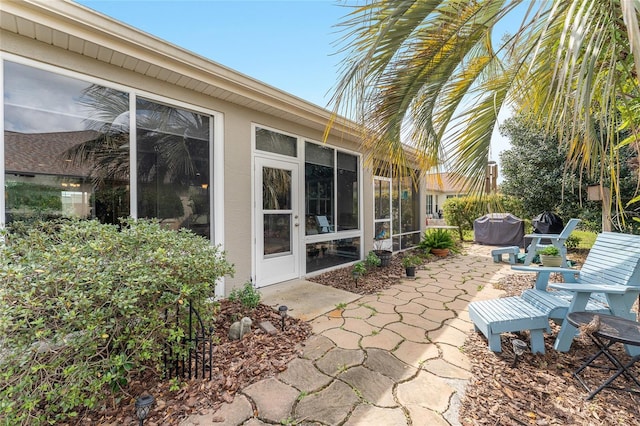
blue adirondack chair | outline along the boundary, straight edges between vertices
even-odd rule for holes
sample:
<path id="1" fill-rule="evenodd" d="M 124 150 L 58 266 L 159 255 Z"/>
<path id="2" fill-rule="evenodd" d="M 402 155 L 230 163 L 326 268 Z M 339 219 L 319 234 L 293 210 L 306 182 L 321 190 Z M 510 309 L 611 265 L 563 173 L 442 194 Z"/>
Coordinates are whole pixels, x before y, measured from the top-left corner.
<path id="1" fill-rule="evenodd" d="M 586 311 L 606 313 L 631 319 L 635 319 L 636 314 L 631 310 L 640 292 L 640 236 L 608 232 L 599 234 L 584 263 L 579 271 L 566 268 L 513 266 L 512 270 L 537 272 L 537 279 L 533 289 L 525 290 L 521 296 L 528 303 L 547 313 L 548 317 L 559 322 L 562 321 L 562 326 L 554 344 L 556 350 L 564 352 L 568 351 L 577 329 L 567 322 L 566 315 L 570 312 Z M 550 273 L 561 273 L 564 278 L 563 283 L 549 283 Z M 627 347 L 632 352 L 638 348 Z M 549 292 L 549 288 L 556 290 Z"/>
<path id="2" fill-rule="evenodd" d="M 531 238 L 531 242 L 527 249 L 527 254 L 524 261 L 524 265 L 530 265 L 534 258 L 537 251 L 550 245 L 557 247 L 560 251 L 562 259 L 562 267 L 567 265 L 566 255 L 567 251 L 565 244 L 570 235 L 577 226 L 581 219 L 572 218 L 567 223 L 560 234 L 540 234 L 534 233 L 525 235 L 525 238 Z M 551 244 L 542 244 L 541 240 L 549 240 Z"/>
<path id="3" fill-rule="evenodd" d="M 565 319 L 569 312 L 591 311 L 610 314 L 634 320 L 636 315 L 631 309 L 640 292 L 640 236 L 606 232 L 598 235 L 594 244 L 581 269 L 559 268 L 550 267 L 512 266 L 513 271 L 535 272 L 537 276 L 534 288 L 525 291 L 519 296 L 469 303 L 469 315 L 477 329 L 483 332 L 489 341 L 490 350 L 500 351 L 499 334 L 508 331 L 531 330 L 532 352 L 545 352 L 541 334 L 550 319 L 563 324 L 554 344 L 556 350 L 565 352 L 569 350 L 577 329 Z M 564 283 L 548 283 L 551 273 L 561 273 L 564 278 Z M 635 355 L 640 354 L 640 347 L 627 346 L 628 354 Z"/>

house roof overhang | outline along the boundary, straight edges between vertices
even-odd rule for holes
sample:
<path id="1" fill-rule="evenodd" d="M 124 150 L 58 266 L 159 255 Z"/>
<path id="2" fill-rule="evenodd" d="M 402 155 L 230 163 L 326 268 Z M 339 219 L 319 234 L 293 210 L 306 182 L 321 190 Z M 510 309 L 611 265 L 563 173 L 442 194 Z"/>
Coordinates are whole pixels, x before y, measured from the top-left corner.
<path id="1" fill-rule="evenodd" d="M 155 79 L 163 81 L 241 106 L 258 111 L 318 130 L 324 131 L 331 120 L 331 136 L 357 142 L 359 133 L 355 124 L 343 117 L 334 117 L 330 111 L 172 44 L 71 1 L 22 0 L 2 2 L 0 6 L 0 29 L 45 43 Z"/>

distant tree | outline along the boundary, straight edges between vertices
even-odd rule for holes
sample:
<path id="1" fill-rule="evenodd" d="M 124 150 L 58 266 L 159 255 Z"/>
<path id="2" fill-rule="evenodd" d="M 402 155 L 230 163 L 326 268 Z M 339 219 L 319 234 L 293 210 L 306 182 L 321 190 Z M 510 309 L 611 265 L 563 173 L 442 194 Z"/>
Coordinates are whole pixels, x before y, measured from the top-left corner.
<path id="1" fill-rule="evenodd" d="M 565 168 L 567 155 L 565 146 L 559 144 L 557 138 L 550 136 L 546 136 L 543 129 L 521 116 L 508 119 L 500 128 L 501 134 L 510 140 L 512 148 L 500 154 L 502 168 L 501 172 L 504 180 L 501 186 L 501 192 L 506 195 L 517 197 L 521 199 L 525 213 L 529 219 L 544 211 L 551 211 L 563 216 L 575 216 L 580 209 L 579 202 L 579 194 L 574 194 L 577 189 L 574 184 L 578 181 L 576 174 Z"/>

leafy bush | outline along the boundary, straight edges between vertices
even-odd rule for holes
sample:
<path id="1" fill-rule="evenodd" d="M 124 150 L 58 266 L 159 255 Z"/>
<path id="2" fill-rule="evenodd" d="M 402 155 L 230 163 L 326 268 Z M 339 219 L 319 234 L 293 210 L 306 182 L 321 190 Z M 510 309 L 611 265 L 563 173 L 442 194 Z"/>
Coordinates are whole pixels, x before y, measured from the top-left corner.
<path id="1" fill-rule="evenodd" d="M 259 291 L 254 287 L 252 281 L 247 281 L 242 288 L 233 289 L 229 295 L 228 299 L 232 301 L 238 301 L 246 308 L 251 309 L 255 309 L 259 304 L 261 299 L 261 295 Z"/>
<path id="2" fill-rule="evenodd" d="M 224 259 L 224 254 L 206 240 L 188 231 L 164 230 L 157 222 L 127 220 L 119 226 L 101 224 L 96 221 L 79 221 L 49 222 L 27 228 L 16 223 L 5 235 L 6 245 L 0 247 L 0 407 L 0 416 L 6 424 L 38 425 L 64 421 L 77 416 L 79 407 L 93 408 L 107 403 L 110 397 L 117 399 L 126 397 L 120 390 L 134 374 L 149 368 L 160 372 L 165 344 L 179 342 L 186 333 L 186 324 L 167 319 L 165 312 L 174 313 L 177 305 L 192 301 L 206 321 L 212 319 L 210 306 L 216 282 L 222 276 L 233 273 L 233 267 Z"/>
<path id="3" fill-rule="evenodd" d="M 366 268 L 365 264 L 361 261 L 360 262 L 356 262 L 353 266 L 352 271 L 352 275 L 355 276 L 363 276 L 366 272 Z"/>
<path id="4" fill-rule="evenodd" d="M 451 235 L 447 230 L 443 229 L 433 229 L 425 231 L 422 239 L 418 245 L 422 249 L 426 252 L 428 252 L 432 249 L 449 249 L 453 251 L 457 251 L 457 245 L 455 241 Z"/>
<path id="5" fill-rule="evenodd" d="M 365 257 L 365 262 L 366 266 L 372 267 L 376 267 L 381 265 L 381 260 L 378 256 L 374 251 L 369 251 L 369 252 L 366 258 Z"/>

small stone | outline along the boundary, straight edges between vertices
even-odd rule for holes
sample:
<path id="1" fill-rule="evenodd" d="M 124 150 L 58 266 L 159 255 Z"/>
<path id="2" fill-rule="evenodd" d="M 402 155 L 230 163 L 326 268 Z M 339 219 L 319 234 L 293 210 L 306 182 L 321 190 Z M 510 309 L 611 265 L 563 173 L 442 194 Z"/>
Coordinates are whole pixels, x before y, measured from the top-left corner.
<path id="1" fill-rule="evenodd" d="M 259 327 L 264 331 L 270 335 L 274 335 L 277 333 L 277 329 L 274 326 L 270 321 L 264 321 L 259 323 Z"/>

